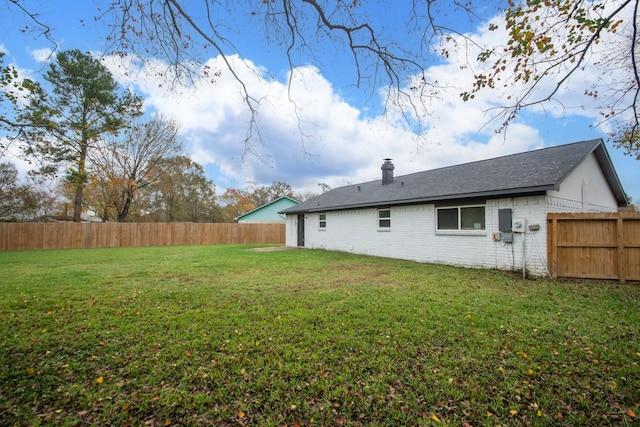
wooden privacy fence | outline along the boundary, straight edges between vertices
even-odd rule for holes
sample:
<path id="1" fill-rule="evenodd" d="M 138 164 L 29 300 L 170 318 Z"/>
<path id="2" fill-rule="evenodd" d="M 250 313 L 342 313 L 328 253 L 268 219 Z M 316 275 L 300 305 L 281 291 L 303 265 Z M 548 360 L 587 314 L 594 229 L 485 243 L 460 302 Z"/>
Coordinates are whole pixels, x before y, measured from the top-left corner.
<path id="1" fill-rule="evenodd" d="M 121 247 L 230 244 L 283 244 L 285 240 L 285 225 L 278 223 L 257 224 L 253 223 L 0 223 L 0 250 L 55 249 L 80 248 Z"/>
<path id="2" fill-rule="evenodd" d="M 624 283 L 627 280 L 640 280 L 640 213 L 552 213 L 547 215 L 548 262 L 551 277 L 564 277 L 604 279 L 617 279 Z"/>

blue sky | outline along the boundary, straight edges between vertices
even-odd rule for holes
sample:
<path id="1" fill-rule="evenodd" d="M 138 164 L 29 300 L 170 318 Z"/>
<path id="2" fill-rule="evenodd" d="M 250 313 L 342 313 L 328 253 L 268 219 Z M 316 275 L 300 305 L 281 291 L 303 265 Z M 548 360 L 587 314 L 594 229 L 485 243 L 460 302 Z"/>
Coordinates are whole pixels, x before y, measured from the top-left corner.
<path id="1" fill-rule="evenodd" d="M 180 136 L 186 152 L 203 166 L 221 194 L 227 187 L 244 187 L 249 182 L 268 185 L 275 181 L 287 181 L 295 190 L 317 192 L 320 181 L 333 187 L 379 178 L 383 158 L 392 157 L 398 175 L 544 147 L 595 138 L 606 138 L 604 130 L 591 127 L 597 117 L 597 110 L 583 94 L 585 84 L 578 78 L 565 87 L 559 97 L 562 102 L 527 111 L 502 134 L 493 132 L 498 123 L 490 122 L 488 110 L 508 94 L 488 92 L 472 102 L 463 103 L 458 94 L 470 87 L 470 71 L 464 69 L 465 53 L 454 53 L 447 59 L 425 54 L 426 75 L 447 87 L 429 101 L 429 115 L 424 118 L 425 131 L 419 139 L 407 131 L 395 110 L 383 115 L 384 99 L 379 86 L 364 83 L 357 88 L 352 57 L 344 52 L 341 42 L 335 44 L 309 39 L 315 51 L 298 51 L 293 54 L 297 65 L 288 84 L 290 69 L 277 36 L 266 40 L 262 22 L 248 9 L 235 14 L 223 29 L 240 53 L 229 56 L 252 94 L 262 100 L 258 122 L 261 139 L 252 146 L 254 154 L 245 152 L 241 142 L 246 132 L 248 115 L 240 100 L 237 82 L 226 71 L 221 59 L 212 52 L 203 53 L 202 61 L 224 72 L 214 83 L 204 80 L 170 89 L 140 65 L 126 69 L 112 57 L 104 61 L 123 88 L 129 88 L 144 96 L 148 113 L 158 112 L 175 119 L 181 125 Z M 24 4 L 37 10 L 41 21 L 52 27 L 52 36 L 62 50 L 77 49 L 99 53 L 104 49 L 104 26 L 93 19 L 100 5 L 109 2 L 60 0 L 55 2 L 28 0 Z M 19 31 L 24 21 L 14 6 L 5 2 L 0 8 L 4 23 L 0 31 L 0 48 L 6 53 L 5 62 L 14 64 L 22 72 L 40 80 L 51 43 L 37 34 Z M 420 38 L 406 21 L 408 3 L 377 0 L 367 2 L 372 24 L 384 37 L 412 46 L 420 43 Z M 606 144 L 625 191 L 636 202 L 640 201 L 640 177 L 637 161 Z M 471 27 L 464 16 L 449 12 L 445 19 L 490 44 L 499 34 L 485 32 L 482 27 Z M 495 18 L 487 13 L 485 20 Z M 190 7 L 200 2 L 189 2 Z"/>

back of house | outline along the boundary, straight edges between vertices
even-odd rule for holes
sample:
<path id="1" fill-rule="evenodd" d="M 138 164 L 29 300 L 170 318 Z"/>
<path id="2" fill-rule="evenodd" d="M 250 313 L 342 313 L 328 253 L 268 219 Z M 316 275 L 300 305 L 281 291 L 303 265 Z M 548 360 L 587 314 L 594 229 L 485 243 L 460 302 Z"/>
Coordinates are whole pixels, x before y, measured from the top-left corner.
<path id="1" fill-rule="evenodd" d="M 286 245 L 310 248 L 321 248 L 377 256 L 471 267 L 526 271 L 534 275 L 545 275 L 547 271 L 547 241 L 546 218 L 550 212 L 613 212 L 629 204 L 603 142 L 596 139 L 395 177 L 395 167 L 389 158 L 384 160 L 381 179 L 338 188 L 279 212 L 286 215 Z"/>

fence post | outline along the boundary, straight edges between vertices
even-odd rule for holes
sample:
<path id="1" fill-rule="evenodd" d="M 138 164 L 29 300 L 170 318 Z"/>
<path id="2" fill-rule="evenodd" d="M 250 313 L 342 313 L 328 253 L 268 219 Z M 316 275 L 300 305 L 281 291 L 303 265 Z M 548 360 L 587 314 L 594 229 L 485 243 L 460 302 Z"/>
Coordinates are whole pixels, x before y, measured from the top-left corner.
<path id="1" fill-rule="evenodd" d="M 551 260 L 550 264 L 551 268 L 551 274 L 552 278 L 557 279 L 558 275 L 558 221 L 556 217 L 554 217 L 551 222 Z M 546 231 L 549 232 L 549 230 Z"/>
<path id="2" fill-rule="evenodd" d="M 626 281 L 625 261 L 624 252 L 624 243 L 623 224 L 623 220 L 622 216 L 618 213 L 616 234 L 617 244 L 617 254 L 618 272 L 619 280 L 623 285 Z"/>

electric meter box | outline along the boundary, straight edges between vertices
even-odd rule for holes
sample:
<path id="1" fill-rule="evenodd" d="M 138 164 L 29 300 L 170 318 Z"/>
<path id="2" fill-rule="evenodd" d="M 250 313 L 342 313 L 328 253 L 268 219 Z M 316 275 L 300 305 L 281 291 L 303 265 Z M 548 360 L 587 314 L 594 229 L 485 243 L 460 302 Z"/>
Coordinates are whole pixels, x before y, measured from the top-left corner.
<path id="1" fill-rule="evenodd" d="M 513 218 L 512 223 L 512 231 L 515 233 L 523 233 L 525 232 L 526 224 L 526 220 L 523 218 Z"/>

